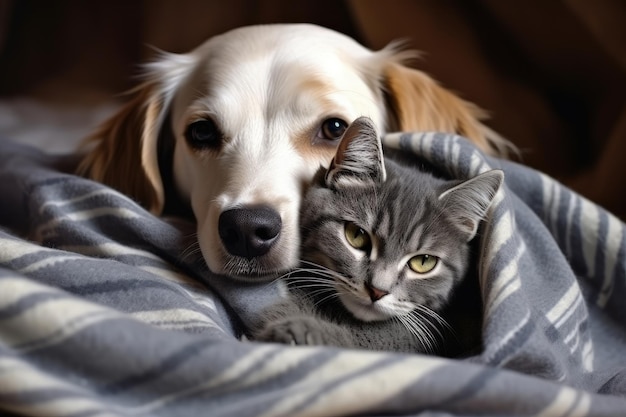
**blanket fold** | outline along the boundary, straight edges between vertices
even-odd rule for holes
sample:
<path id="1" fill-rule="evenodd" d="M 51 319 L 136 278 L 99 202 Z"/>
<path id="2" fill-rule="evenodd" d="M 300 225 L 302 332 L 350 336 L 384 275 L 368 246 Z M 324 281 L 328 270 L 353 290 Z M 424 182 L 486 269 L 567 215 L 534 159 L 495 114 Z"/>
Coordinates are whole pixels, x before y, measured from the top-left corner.
<path id="1" fill-rule="evenodd" d="M 326 347 L 304 348 L 241 341 L 242 327 L 254 320 L 257 312 L 281 296 L 276 283 L 242 284 L 210 273 L 199 255 L 193 224 L 183 220 L 154 217 L 129 198 L 105 186 L 62 171 L 68 162 L 4 140 L 0 141 L 0 313 L 0 410 L 28 415 L 63 416 L 153 416 L 458 415 L 624 416 L 626 412 L 626 237 L 624 224 L 601 208 L 579 196 L 547 176 L 517 164 L 484 156 L 462 137 L 438 133 L 398 133 L 385 136 L 384 146 L 415 156 L 448 177 L 463 179 L 494 167 L 504 170 L 506 181 L 480 234 L 480 257 L 476 259 L 484 304 L 483 349 L 478 355 L 461 360 L 380 352 L 354 351 Z"/>

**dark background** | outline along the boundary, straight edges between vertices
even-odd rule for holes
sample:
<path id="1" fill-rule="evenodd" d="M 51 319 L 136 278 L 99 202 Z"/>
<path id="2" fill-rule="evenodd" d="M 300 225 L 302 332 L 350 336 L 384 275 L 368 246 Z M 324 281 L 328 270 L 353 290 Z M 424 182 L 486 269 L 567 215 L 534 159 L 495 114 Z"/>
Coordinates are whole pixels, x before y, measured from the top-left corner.
<path id="1" fill-rule="evenodd" d="M 423 52 L 423 59 L 415 64 L 456 93 L 490 111 L 491 119 L 488 124 L 520 148 L 522 162 L 550 174 L 626 220 L 626 123 L 626 3 L 622 0 L 533 0 L 512 2 L 496 0 L 364 0 L 342 1 L 235 0 L 221 1 L 183 0 L 0 0 L 0 99 L 17 96 L 54 97 L 56 101 L 91 103 L 110 99 L 133 85 L 138 65 L 151 57 L 154 52 L 149 45 L 172 52 L 186 52 L 211 36 L 241 25 L 282 22 L 310 22 L 340 30 L 376 50 L 396 38 L 408 39 L 410 47 Z"/>

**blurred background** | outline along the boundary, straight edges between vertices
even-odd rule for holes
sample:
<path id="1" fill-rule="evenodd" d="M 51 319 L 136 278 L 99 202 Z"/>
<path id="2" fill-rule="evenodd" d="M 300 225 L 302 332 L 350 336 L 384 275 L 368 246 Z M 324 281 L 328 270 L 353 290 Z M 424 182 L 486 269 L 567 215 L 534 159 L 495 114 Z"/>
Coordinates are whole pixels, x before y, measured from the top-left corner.
<path id="1" fill-rule="evenodd" d="M 492 114 L 488 124 L 521 149 L 520 162 L 546 172 L 626 220 L 626 107 L 626 2 L 622 0 L 532 0 L 513 2 L 494 0 L 318 0 L 314 1 L 278 0 L 0 0 L 0 136 L 38 145 L 51 152 L 70 152 L 81 138 L 119 105 L 120 94 L 134 84 L 139 64 L 154 56 L 152 46 L 171 52 L 187 52 L 211 36 L 239 26 L 259 23 L 304 22 L 315 23 L 350 35 L 375 50 L 397 38 L 407 39 L 409 47 L 422 51 L 422 59 L 414 64 L 462 97 L 478 104 Z"/>

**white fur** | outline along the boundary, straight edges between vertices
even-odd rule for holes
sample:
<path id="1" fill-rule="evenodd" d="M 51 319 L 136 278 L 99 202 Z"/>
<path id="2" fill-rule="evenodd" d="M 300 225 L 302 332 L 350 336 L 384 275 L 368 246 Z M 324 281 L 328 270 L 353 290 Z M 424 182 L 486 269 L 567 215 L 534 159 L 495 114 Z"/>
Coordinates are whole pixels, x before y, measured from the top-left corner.
<path id="1" fill-rule="evenodd" d="M 281 214 L 283 223 L 280 240 L 253 274 L 266 274 L 296 266 L 298 258 L 298 213 L 303 185 L 310 180 L 320 165 L 327 166 L 335 151 L 312 137 L 304 150 L 293 143 L 304 135 L 315 136 L 325 118 L 338 117 L 349 123 L 361 116 L 369 116 L 382 131 L 385 110 L 377 88 L 367 84 L 367 78 L 359 73 L 359 69 L 378 65 L 376 55 L 346 36 L 320 27 L 308 25 L 295 25 L 286 30 L 281 26 L 266 26 L 238 29 L 211 39 L 188 55 L 172 59 L 171 55 L 166 56 L 168 63 L 152 67 L 175 75 L 166 90 L 178 90 L 173 98 L 172 115 L 173 130 L 177 139 L 174 157 L 174 169 L 177 186 L 183 197 L 188 199 L 198 222 L 198 238 L 202 252 L 210 268 L 216 273 L 233 273 L 225 267 L 231 259 L 218 239 L 217 226 L 220 213 L 228 209 L 249 204 L 269 204 Z M 227 139 L 219 157 L 202 157 L 191 151 L 184 138 L 184 132 L 188 124 L 209 115 L 215 120 Z M 193 68 L 177 69 L 169 66 L 189 67 L 191 61 Z"/>

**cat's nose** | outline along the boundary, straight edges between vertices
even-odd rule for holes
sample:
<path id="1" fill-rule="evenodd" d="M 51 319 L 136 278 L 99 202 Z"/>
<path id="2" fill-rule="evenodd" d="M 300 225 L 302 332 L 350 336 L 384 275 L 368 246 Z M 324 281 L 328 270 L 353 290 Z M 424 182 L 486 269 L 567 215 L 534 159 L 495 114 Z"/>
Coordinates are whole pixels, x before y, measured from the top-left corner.
<path id="1" fill-rule="evenodd" d="M 278 239 L 282 226 L 280 214 L 270 207 L 264 206 L 249 206 L 225 211 L 220 216 L 218 222 L 218 229 L 220 237 L 226 249 L 230 254 L 250 259 L 256 257 L 261 256 L 268 252 L 273 245 Z"/>
<path id="2" fill-rule="evenodd" d="M 379 300 L 386 295 L 389 294 L 387 291 L 383 290 L 369 284 L 366 284 L 365 286 L 368 293 L 372 302 L 375 302 Z"/>

